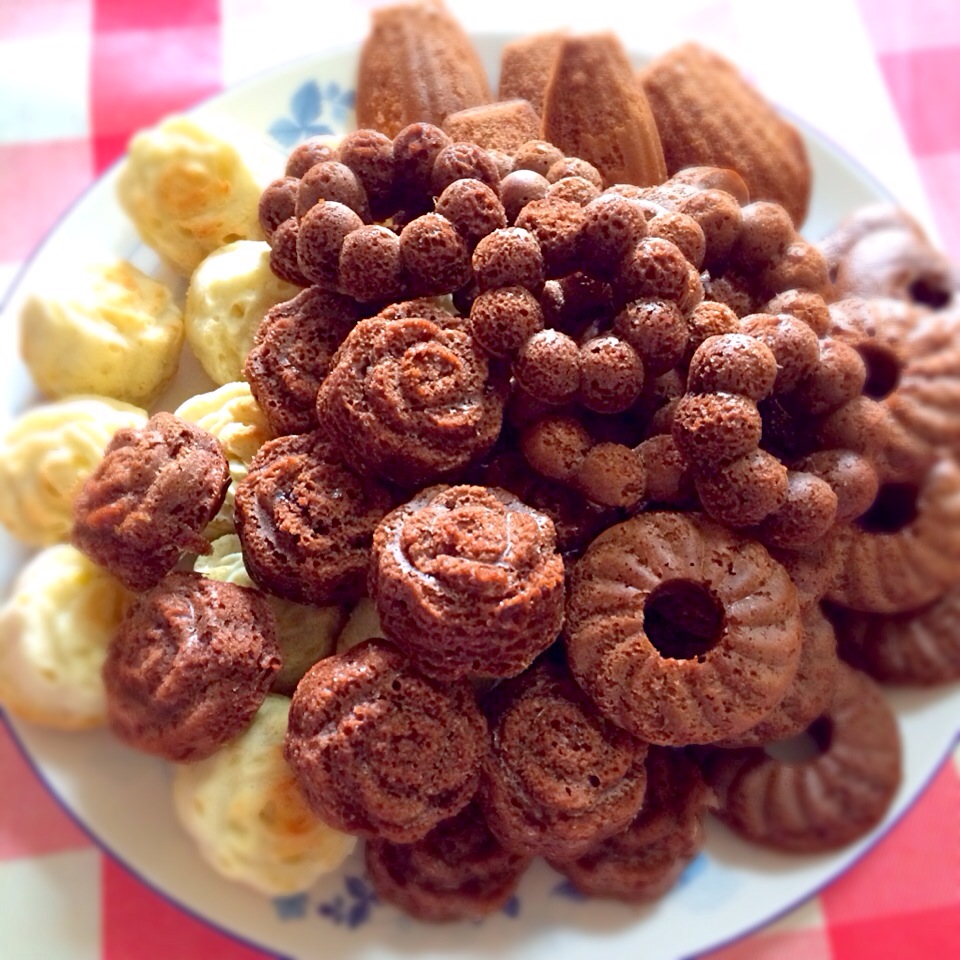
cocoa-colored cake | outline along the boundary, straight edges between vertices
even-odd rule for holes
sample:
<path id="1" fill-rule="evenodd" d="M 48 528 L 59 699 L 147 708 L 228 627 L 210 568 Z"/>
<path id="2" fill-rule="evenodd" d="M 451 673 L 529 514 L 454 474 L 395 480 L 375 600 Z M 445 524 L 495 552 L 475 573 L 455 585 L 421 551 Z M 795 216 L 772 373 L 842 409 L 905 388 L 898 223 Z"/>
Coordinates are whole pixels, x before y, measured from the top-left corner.
<path id="1" fill-rule="evenodd" d="M 843 556 L 840 546 L 841 532 L 846 528 L 839 525 L 813 545 L 797 549 L 778 549 L 774 547 L 769 548 L 770 555 L 786 569 L 797 589 L 801 609 L 820 602 L 831 587 L 839 572 L 843 561 Z"/>
<path id="2" fill-rule="evenodd" d="M 417 918 L 432 922 L 479 919 L 501 909 L 512 894 L 530 859 L 505 849 L 490 832 L 478 803 L 472 803 L 453 818 L 442 822 L 421 840 L 406 845 L 375 839 L 367 841 L 365 848 L 365 864 L 374 889 L 379 897 Z"/>
<path id="3" fill-rule="evenodd" d="M 273 433 L 277 436 L 305 433 L 316 428 L 316 396 L 320 385 L 328 373 L 336 350 L 358 320 L 356 304 L 347 297 L 310 287 L 294 298 L 269 310 L 257 329 L 253 346 L 247 356 L 244 367 L 244 376 Z"/>
<path id="4" fill-rule="evenodd" d="M 647 791 L 641 811 L 625 830 L 599 843 L 578 859 L 565 862 L 551 861 L 554 868 L 565 874 L 584 895 L 617 899 L 632 903 L 641 903 L 660 897 L 676 883 L 685 867 L 699 853 L 704 841 L 703 822 L 705 815 L 714 803 L 713 793 L 706 785 L 695 763 L 681 751 L 653 746 L 646 759 Z"/>
<path id="5" fill-rule="evenodd" d="M 811 190 L 811 168 L 801 136 L 741 75 L 732 62 L 694 42 L 670 49 L 643 69 L 639 76 L 660 132 L 668 172 L 672 175 L 686 166 L 708 164 L 735 169 L 748 185 L 752 199 L 773 201 L 785 207 L 798 227 L 806 216 Z"/>
<path id="6" fill-rule="evenodd" d="M 557 639 L 562 624 L 564 600 L 564 564 L 556 548 L 553 522 L 503 489 L 463 486 L 428 488 L 384 518 L 375 532 L 369 585 L 385 632 L 427 673 L 441 678 L 515 676 Z"/>
<path id="7" fill-rule="evenodd" d="M 123 429 L 114 434 L 99 465 L 86 482 L 74 504 L 72 543 L 131 590 L 144 590 L 157 584 L 185 552 L 208 553 L 211 548 L 201 533 L 222 505 L 230 479 L 227 459 L 218 441 L 206 431 L 169 413 L 157 413 L 140 429 Z"/>
<path id="8" fill-rule="evenodd" d="M 817 744 L 820 754 L 806 761 L 779 760 L 760 748 L 711 752 L 703 767 L 708 782 L 718 794 L 717 815 L 735 831 L 751 841 L 775 848 L 798 852 L 819 852 L 845 846 L 875 827 L 886 814 L 901 781 L 901 744 L 896 718 L 873 680 L 841 663 L 835 693 L 825 713 L 810 726 L 810 736 Z"/>
<path id="9" fill-rule="evenodd" d="M 635 79 L 632 65 L 620 40 L 612 33 L 564 37 L 558 47 L 543 99 L 543 135 L 567 154 L 585 159 L 597 167 L 607 184 L 626 182 L 641 185 L 661 183 L 668 173 L 656 122 L 644 92 Z"/>
<path id="10" fill-rule="evenodd" d="M 921 608 L 939 597 L 946 587 L 955 583 L 960 569 L 960 467 L 952 458 L 943 457 L 918 484 L 894 483 L 882 485 L 876 500 L 869 510 L 854 523 L 846 526 L 840 534 L 838 544 L 842 559 L 839 572 L 826 595 L 833 602 L 858 611 L 888 614 L 903 613 Z"/>
<path id="11" fill-rule="evenodd" d="M 389 642 L 370 640 L 342 653 L 321 660 L 308 671 L 294 693 L 284 751 L 308 803 L 319 818 L 345 832 L 407 844 L 425 837 L 439 823 L 457 814 L 469 803 L 478 786 L 482 761 L 489 747 L 486 724 L 467 681 L 449 684 L 425 677 Z"/>
<path id="12" fill-rule="evenodd" d="M 614 515 L 613 511 L 585 501 L 583 495 L 570 487 L 538 475 L 527 464 L 522 454 L 514 451 L 505 451 L 496 455 L 481 471 L 479 481 L 488 486 L 504 488 L 515 494 L 521 501 L 537 511 L 546 515 L 553 521 L 556 533 L 558 551 L 565 557 L 580 554 L 587 545 L 611 520 Z"/>
<path id="13" fill-rule="evenodd" d="M 355 472 L 341 462 L 334 447 L 316 432 L 267 441 L 251 462 L 248 475 L 236 486 L 235 519 L 247 570 L 256 583 L 272 594 L 302 603 L 324 604 L 353 601 L 362 595 L 374 529 L 396 502 L 390 491 L 374 479 Z"/>
<path id="14" fill-rule="evenodd" d="M 490 101 L 492 96 L 482 62 L 463 28 L 439 0 L 424 0 L 416 3 L 396 3 L 373 11 L 370 32 L 361 49 L 357 84 L 356 107 L 358 125 L 374 127 L 391 137 L 412 121 L 425 121 L 439 125 L 450 113 Z"/>
<path id="15" fill-rule="evenodd" d="M 707 743 L 738 734 L 758 722 L 782 698 L 797 669 L 802 633 L 797 591 L 783 567 L 776 563 L 762 546 L 697 515 L 650 512 L 605 530 L 591 545 L 575 567 L 570 581 L 565 632 L 568 659 L 574 675 L 606 717 L 644 740 L 666 746 Z"/>
<path id="16" fill-rule="evenodd" d="M 953 584 L 942 595 L 924 608 L 903 614 L 888 616 L 865 614 L 830 606 L 828 612 L 837 629 L 841 655 L 850 663 L 885 684 L 932 685 L 960 679 L 960 586 Z"/>
<path id="17" fill-rule="evenodd" d="M 834 300 L 841 300 L 849 297 L 892 298 L 937 309 L 948 307 L 957 297 L 960 279 L 949 259 L 933 245 L 918 222 L 904 210 L 885 204 L 874 204 L 858 209 L 842 221 L 834 231 L 819 242 L 830 266 Z"/>
<path id="18" fill-rule="evenodd" d="M 175 572 L 138 598 L 122 621 L 109 648 L 103 670 L 110 727 L 117 736 L 137 749 L 177 762 L 202 760 L 244 730 L 260 707 L 282 662 L 272 612 L 259 592 L 225 582 L 211 580 L 194 573 Z"/>
<path id="19" fill-rule="evenodd" d="M 890 434 L 881 464 L 887 479 L 913 479 L 929 465 L 939 448 L 946 447 L 960 453 L 960 318 L 959 310 L 936 312 L 919 309 L 899 300 L 851 298 L 830 305 L 831 335 L 855 348 L 864 360 L 866 371 L 864 393 L 881 402 L 893 421 L 889 428 Z"/>
<path id="20" fill-rule="evenodd" d="M 365 474 L 372 472 L 401 485 L 414 486 L 441 479 L 485 454 L 496 440 L 502 422 L 502 388 L 490 370 L 485 356 L 465 331 L 443 328 L 427 319 L 384 320 L 375 318 L 359 322 L 338 350 L 332 370 L 319 389 L 316 412 L 321 428 L 352 467 Z"/>
<path id="21" fill-rule="evenodd" d="M 483 704 L 491 722 L 492 748 L 486 759 L 480 799 L 490 829 L 509 850 L 561 860 L 575 859 L 596 843 L 622 830 L 638 814 L 645 794 L 647 745 L 601 717 L 562 665 L 543 660 L 525 674 L 496 688 Z"/>
<path id="22" fill-rule="evenodd" d="M 758 724 L 737 736 L 720 741 L 717 745 L 727 747 L 760 746 L 766 743 L 787 739 L 804 731 L 829 707 L 837 681 L 839 663 L 836 638 L 833 626 L 822 611 L 819 604 L 811 604 L 802 611 L 803 639 L 797 672 L 782 700 Z"/>

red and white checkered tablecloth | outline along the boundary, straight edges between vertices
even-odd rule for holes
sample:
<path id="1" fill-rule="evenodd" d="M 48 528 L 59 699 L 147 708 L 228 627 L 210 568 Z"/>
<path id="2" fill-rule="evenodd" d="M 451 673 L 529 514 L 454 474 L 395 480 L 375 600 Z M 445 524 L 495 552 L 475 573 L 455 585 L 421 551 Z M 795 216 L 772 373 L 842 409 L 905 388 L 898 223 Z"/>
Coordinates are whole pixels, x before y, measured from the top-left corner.
<path id="1" fill-rule="evenodd" d="M 0 301 L 28 254 L 80 192 L 121 153 L 132 131 L 286 60 L 363 36 L 372 2 L 307 3 L 296 0 L 0 0 Z M 595 0 L 587 4 L 524 5 L 493 0 L 474 6 L 452 0 L 450 5 L 468 28 L 521 32 L 566 24 L 582 30 L 612 25 L 635 48 L 656 51 L 691 36 L 733 56 L 769 95 L 815 125 L 857 157 L 936 233 L 945 251 L 960 261 L 960 2 L 950 0 L 816 0 L 788 5 L 761 0 L 676 0 L 624 14 L 622 5 Z M 207 960 L 253 960 L 267 956 L 194 920 L 149 890 L 91 842 L 48 795 L 0 723 L 0 959 L 5 960 Z M 919 802 L 873 851 L 817 897 L 776 924 L 710 956 L 715 960 L 896 960 L 960 956 L 960 753 L 946 763 Z"/>

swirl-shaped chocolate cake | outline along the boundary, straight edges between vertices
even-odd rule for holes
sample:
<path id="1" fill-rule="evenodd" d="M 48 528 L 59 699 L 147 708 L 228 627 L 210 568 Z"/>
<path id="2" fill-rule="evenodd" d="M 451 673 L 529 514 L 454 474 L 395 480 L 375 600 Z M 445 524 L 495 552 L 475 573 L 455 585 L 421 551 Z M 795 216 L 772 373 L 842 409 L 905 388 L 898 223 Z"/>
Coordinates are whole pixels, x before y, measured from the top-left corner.
<path id="1" fill-rule="evenodd" d="M 384 631 L 428 673 L 441 678 L 514 676 L 522 671 L 559 636 L 564 609 L 564 565 L 556 547 L 553 521 L 502 489 L 461 485 L 431 487 L 385 517 L 375 531 L 370 584 Z"/>
<path id="2" fill-rule="evenodd" d="M 424 676 L 390 643 L 370 639 L 344 653 L 322 659 L 307 672 L 293 695 L 284 753 L 313 812 L 328 824 L 350 834 L 408 844 L 426 836 L 436 825 L 460 812 L 471 800 L 479 784 L 482 760 L 489 748 L 487 727 L 468 681 L 447 684 Z"/>
<path id="3" fill-rule="evenodd" d="M 431 320 L 416 318 L 389 320 L 374 318 L 359 322 L 341 346 L 317 396 L 317 417 L 322 430 L 335 442 L 352 467 L 361 472 L 372 472 L 408 488 L 437 481 L 478 459 L 492 447 L 500 431 L 503 411 L 503 389 L 490 372 L 486 356 L 465 331 L 440 326 Z"/>
<path id="4" fill-rule="evenodd" d="M 454 817 L 439 824 L 422 840 L 407 844 L 399 844 L 384 840 L 369 840 L 365 847 L 365 862 L 370 879 L 378 896 L 417 918 L 431 922 L 478 919 L 500 910 L 512 894 L 529 862 L 529 858 L 506 850 L 488 830 L 481 808 L 473 802 Z"/>
<path id="5" fill-rule="evenodd" d="M 581 857 L 573 861 L 551 863 L 555 868 L 566 875 L 583 894 L 640 903 L 659 897 L 674 885 L 685 867 L 699 851 L 704 841 L 703 819 L 714 803 L 713 793 L 706 785 L 695 763 L 682 752 L 668 748 L 652 747 L 647 755 L 647 792 L 641 811 L 625 830 L 597 844 Z"/>
<path id="6" fill-rule="evenodd" d="M 395 502 L 388 490 L 373 479 L 355 472 L 341 462 L 330 445 L 316 432 L 267 441 L 251 462 L 248 475 L 236 486 L 235 519 L 245 564 L 252 579 L 266 591 L 296 602 L 320 605 L 356 600 L 362 594 L 374 529 Z"/>
<path id="7" fill-rule="evenodd" d="M 225 498 L 230 479 L 228 461 L 218 441 L 206 431 L 170 413 L 157 413 L 140 429 L 122 428 L 113 436 L 98 467 L 87 480 L 74 504 L 73 545 L 133 590 L 145 590 L 157 584 L 186 551 L 209 553 L 210 546 L 201 533 L 218 511 Z"/>
<path id="8" fill-rule="evenodd" d="M 121 739 L 140 750 L 177 762 L 202 760 L 244 730 L 260 707 L 282 662 L 272 612 L 259 592 L 185 571 L 172 573 L 137 599 L 120 624 L 109 649 L 103 669 L 110 727 Z"/>
<path id="9" fill-rule="evenodd" d="M 564 668 L 545 659 L 521 676 L 496 688 L 484 706 L 490 717 L 493 747 L 486 759 L 480 798 L 490 829 L 506 848 L 529 855 L 542 855 L 559 860 L 576 859 L 593 845 L 627 827 L 640 809 L 645 793 L 647 744 L 602 718 Z"/>
<path id="10" fill-rule="evenodd" d="M 309 432 L 316 428 L 316 395 L 331 366 L 335 352 L 357 320 L 357 307 L 350 298 L 311 286 L 289 301 L 271 308 L 264 317 L 256 331 L 253 345 L 245 360 L 244 375 L 275 436 Z"/>

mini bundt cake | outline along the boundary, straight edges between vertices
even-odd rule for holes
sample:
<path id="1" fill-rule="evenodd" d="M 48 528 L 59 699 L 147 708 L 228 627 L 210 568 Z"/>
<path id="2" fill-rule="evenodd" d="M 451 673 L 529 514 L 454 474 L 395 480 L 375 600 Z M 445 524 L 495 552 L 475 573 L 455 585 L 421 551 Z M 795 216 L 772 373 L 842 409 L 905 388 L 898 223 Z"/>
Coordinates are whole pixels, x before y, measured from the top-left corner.
<path id="1" fill-rule="evenodd" d="M 777 759 L 760 747 L 711 752 L 702 768 L 718 799 L 717 816 L 744 838 L 772 848 L 794 852 L 819 852 L 843 847 L 864 835 L 880 822 L 891 805 L 901 780 L 901 743 L 896 718 L 876 684 L 868 677 L 841 664 L 834 694 L 827 711 L 810 726 L 810 735 L 820 749 L 817 757 L 798 762 Z"/>
<path id="2" fill-rule="evenodd" d="M 895 483 L 882 485 L 876 501 L 864 515 L 841 531 L 838 542 L 842 560 L 839 571 L 826 595 L 831 602 L 863 612 L 893 614 L 916 610 L 937 599 L 946 587 L 955 583 L 960 572 L 960 467 L 952 458 L 944 457 L 933 466 L 919 484 Z"/>
<path id="3" fill-rule="evenodd" d="M 924 608 L 892 616 L 865 614 L 830 606 L 828 612 L 836 627 L 841 656 L 882 683 L 912 685 L 933 685 L 960 679 L 960 581 L 948 587 L 942 595 Z"/>
<path id="4" fill-rule="evenodd" d="M 786 571 L 762 547 L 696 514 L 644 513 L 605 531 L 592 543 L 574 569 L 570 584 L 565 633 L 567 654 L 573 674 L 606 717 L 643 739 L 666 747 L 708 742 L 739 734 L 761 720 L 783 696 L 796 671 L 803 635 L 797 591 Z"/>

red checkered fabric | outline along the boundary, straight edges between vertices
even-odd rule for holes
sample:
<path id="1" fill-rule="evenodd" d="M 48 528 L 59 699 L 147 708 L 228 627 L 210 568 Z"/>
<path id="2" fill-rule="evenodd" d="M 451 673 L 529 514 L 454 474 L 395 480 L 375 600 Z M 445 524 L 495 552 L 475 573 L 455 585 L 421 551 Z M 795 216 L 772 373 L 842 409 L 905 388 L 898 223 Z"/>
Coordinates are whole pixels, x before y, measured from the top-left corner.
<path id="1" fill-rule="evenodd" d="M 0 0 L 0 297 L 36 244 L 91 181 L 121 154 L 131 132 L 271 66 L 359 34 L 372 1 L 344 0 L 331 4 L 273 0 Z M 843 88 L 817 88 L 822 76 L 841 76 L 845 64 L 818 62 L 818 50 L 845 51 L 853 67 L 850 82 L 870 93 L 827 131 L 838 140 L 871 120 L 890 119 L 928 204 L 944 250 L 960 261 L 960 4 L 954 0 L 811 0 L 795 13 L 763 0 L 676 0 L 625 19 L 621 5 L 595 0 L 586 5 L 554 0 L 546 27 L 617 24 L 632 46 L 665 45 L 690 35 L 735 53 L 744 69 L 779 100 L 812 119 L 837 117 Z M 103 854 L 48 795 L 0 723 L 0 958 L 27 956 L 56 960 L 267 960 L 264 955 L 176 909 Z M 892 960 L 960 957 L 960 765 L 952 757 L 914 807 L 878 846 L 817 898 L 766 929 L 710 955 L 711 960 Z M 508 0 L 473 6 L 452 0 L 449 4 L 468 26 L 533 28 L 533 12 Z M 867 169 L 889 157 L 885 143 L 874 158 L 863 139 L 857 154 Z M 780 17 L 795 16 L 796 24 L 771 37 Z M 17 953 L 20 943 L 30 943 L 30 953 Z"/>

